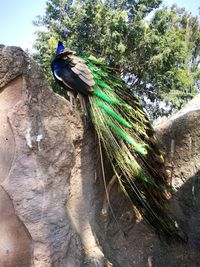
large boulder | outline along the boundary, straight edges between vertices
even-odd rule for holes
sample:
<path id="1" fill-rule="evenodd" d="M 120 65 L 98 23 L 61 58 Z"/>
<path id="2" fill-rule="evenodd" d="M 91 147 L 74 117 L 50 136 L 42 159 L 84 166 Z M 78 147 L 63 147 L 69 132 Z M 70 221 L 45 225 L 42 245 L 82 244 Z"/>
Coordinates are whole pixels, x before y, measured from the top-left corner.
<path id="1" fill-rule="evenodd" d="M 73 114 L 68 103 L 61 97 L 53 93 L 51 88 L 49 88 L 41 71 L 38 67 L 19 47 L 6 47 L 1 44 L 0 49 L 0 164 L 0 267 L 23 267 L 32 266 L 36 267 L 58 266 L 62 267 L 71 266 L 80 266 L 82 261 L 82 248 L 80 239 L 73 229 L 70 217 L 67 212 L 65 205 L 69 196 L 69 186 L 70 178 L 75 159 L 75 151 L 73 143 L 80 139 L 78 130 L 80 122 L 79 118 Z"/>

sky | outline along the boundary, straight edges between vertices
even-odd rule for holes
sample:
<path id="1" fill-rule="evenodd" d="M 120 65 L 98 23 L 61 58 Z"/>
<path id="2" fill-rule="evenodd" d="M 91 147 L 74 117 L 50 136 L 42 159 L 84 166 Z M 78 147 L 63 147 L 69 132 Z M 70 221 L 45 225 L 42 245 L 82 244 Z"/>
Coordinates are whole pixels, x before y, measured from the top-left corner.
<path id="1" fill-rule="evenodd" d="M 0 21 L 0 44 L 9 45 L 19 46 L 25 49 L 27 48 L 31 50 L 31 47 L 33 43 L 35 38 L 34 33 L 37 28 L 33 26 L 32 22 L 36 17 L 38 15 L 43 15 L 45 12 L 45 6 L 46 0 L 12 0 L 8 1 L 4 0 L 0 0 L 0 8 L 1 12 Z M 163 0 L 164 5 L 169 6 L 175 3 L 180 7 L 184 7 L 194 15 L 198 15 L 198 8 L 200 5 L 200 0 Z"/>
<path id="2" fill-rule="evenodd" d="M 179 7 L 183 7 L 194 15 L 198 15 L 199 14 L 198 9 L 199 6 L 200 8 L 200 1 L 198 0 L 163 0 L 164 5 L 168 6 L 169 7 L 173 5 L 174 3 L 178 5 Z"/>
<path id="3" fill-rule="evenodd" d="M 33 26 L 32 21 L 37 17 L 35 16 L 44 14 L 45 10 L 45 4 L 46 0 L 0 0 L 0 8 L 1 12 L 0 19 L 0 44 L 9 45 L 19 46 L 24 49 L 31 48 L 32 44 L 34 40 L 34 32 L 37 28 Z"/>

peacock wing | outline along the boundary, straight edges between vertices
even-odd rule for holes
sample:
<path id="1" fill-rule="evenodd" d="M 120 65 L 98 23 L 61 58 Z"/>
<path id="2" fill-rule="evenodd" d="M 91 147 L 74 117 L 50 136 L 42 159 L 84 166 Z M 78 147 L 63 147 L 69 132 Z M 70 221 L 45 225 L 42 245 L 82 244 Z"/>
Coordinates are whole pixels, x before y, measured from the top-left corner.
<path id="1" fill-rule="evenodd" d="M 86 61 L 81 58 L 77 57 L 73 55 L 71 55 L 67 56 L 71 59 L 72 64 L 74 64 L 74 65 L 71 69 L 81 80 L 89 86 L 91 90 L 89 91 L 93 91 L 93 87 L 95 84 L 95 80 L 94 82 L 93 76 L 91 72 L 87 66 Z"/>

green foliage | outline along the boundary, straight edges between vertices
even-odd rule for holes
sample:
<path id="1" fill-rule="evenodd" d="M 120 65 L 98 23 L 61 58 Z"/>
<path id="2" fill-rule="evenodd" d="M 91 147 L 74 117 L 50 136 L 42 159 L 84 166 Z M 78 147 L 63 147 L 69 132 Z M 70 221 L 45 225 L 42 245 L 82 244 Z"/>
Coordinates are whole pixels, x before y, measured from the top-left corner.
<path id="1" fill-rule="evenodd" d="M 161 115 L 170 113 L 172 109 L 178 109 L 194 95 L 198 92 L 200 72 L 199 68 L 200 56 L 200 28 L 198 18 L 194 17 L 183 9 L 174 6 L 169 10 L 165 8 L 157 9 L 150 21 L 145 18 L 150 12 L 159 6 L 161 0 L 104 0 L 106 1 L 96 0 L 77 1 L 69 0 L 48 0 L 46 4 L 46 13 L 44 17 L 39 17 L 35 23 L 39 28 L 34 46 L 36 50 L 34 57 L 44 69 L 48 80 L 56 91 L 63 93 L 62 89 L 56 87 L 52 78 L 49 64 L 54 53 L 57 44 L 57 40 L 64 40 L 65 45 L 79 54 L 86 54 L 101 58 L 109 65 L 119 70 L 122 76 L 132 89 L 141 99 L 145 108 L 153 118 Z M 161 99 L 170 104 L 170 108 L 166 109 L 161 109 L 160 104 Z"/>

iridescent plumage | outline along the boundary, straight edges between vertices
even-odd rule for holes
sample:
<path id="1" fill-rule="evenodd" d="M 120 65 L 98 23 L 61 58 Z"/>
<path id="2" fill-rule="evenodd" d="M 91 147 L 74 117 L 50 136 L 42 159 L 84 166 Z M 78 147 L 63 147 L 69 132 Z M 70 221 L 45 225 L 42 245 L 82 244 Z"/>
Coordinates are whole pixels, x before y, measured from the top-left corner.
<path id="1" fill-rule="evenodd" d="M 165 204 L 167 200 L 167 194 L 171 192 L 171 188 L 168 182 L 168 178 L 165 170 L 163 157 L 161 153 L 152 127 L 146 115 L 143 111 L 139 102 L 126 85 L 114 71 L 96 58 L 84 56 L 80 58 L 76 57 L 72 51 L 64 48 L 60 50 L 57 48 L 57 53 L 52 62 L 52 70 L 55 78 L 62 86 L 76 95 L 81 94 L 86 101 L 88 111 L 98 136 L 102 142 L 108 158 L 122 190 L 131 202 L 140 212 L 143 216 L 153 227 L 158 233 L 174 239 L 184 240 L 184 236 L 177 224 L 166 212 Z"/>

